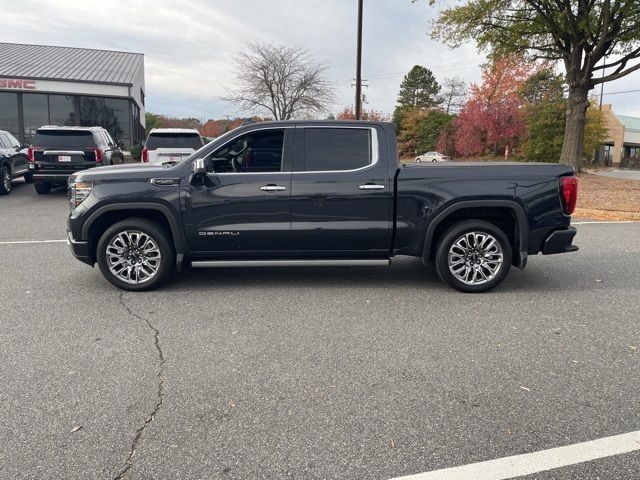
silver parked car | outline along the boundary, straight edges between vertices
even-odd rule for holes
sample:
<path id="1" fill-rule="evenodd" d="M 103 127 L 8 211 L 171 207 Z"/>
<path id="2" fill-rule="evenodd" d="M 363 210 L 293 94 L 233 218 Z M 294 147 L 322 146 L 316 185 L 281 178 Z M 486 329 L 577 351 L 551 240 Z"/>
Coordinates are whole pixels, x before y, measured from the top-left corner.
<path id="1" fill-rule="evenodd" d="M 427 162 L 442 162 L 449 161 L 452 159 L 448 156 L 438 152 L 432 151 L 431 152 L 427 152 L 423 154 L 416 157 L 415 160 L 416 163 Z"/>

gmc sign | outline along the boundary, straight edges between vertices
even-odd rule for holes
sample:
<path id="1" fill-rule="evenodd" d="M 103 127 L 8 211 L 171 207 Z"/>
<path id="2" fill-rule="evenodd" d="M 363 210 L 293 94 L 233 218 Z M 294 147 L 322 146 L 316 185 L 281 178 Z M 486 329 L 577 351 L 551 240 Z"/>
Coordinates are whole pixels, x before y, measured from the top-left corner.
<path id="1" fill-rule="evenodd" d="M 11 79 L 0 79 L 0 89 L 21 89 L 32 90 L 36 89 L 36 80 Z"/>

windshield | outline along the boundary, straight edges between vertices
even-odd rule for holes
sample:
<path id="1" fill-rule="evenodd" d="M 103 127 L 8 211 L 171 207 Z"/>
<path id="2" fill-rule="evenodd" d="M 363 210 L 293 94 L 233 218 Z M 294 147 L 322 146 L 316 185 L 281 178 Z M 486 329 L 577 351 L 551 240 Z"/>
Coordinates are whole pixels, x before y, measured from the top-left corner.
<path id="1" fill-rule="evenodd" d="M 86 148 L 90 148 L 95 147 L 95 143 L 92 132 L 88 131 L 64 130 L 41 130 L 36 132 L 33 142 L 33 147 L 62 148 L 69 148 L 73 147 Z"/>
<path id="2" fill-rule="evenodd" d="M 204 143 L 198 133 L 183 133 L 155 132 L 149 135 L 146 143 L 146 147 L 151 149 L 156 148 L 189 148 L 198 149 L 204 145 Z"/>

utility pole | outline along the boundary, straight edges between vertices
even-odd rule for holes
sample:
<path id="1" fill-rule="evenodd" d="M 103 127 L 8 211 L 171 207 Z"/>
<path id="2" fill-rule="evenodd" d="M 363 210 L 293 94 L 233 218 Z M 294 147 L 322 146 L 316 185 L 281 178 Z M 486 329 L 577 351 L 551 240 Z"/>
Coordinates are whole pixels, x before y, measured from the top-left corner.
<path id="1" fill-rule="evenodd" d="M 355 84 L 356 82 L 355 105 L 355 114 L 356 120 L 361 120 L 362 104 L 362 95 L 361 97 L 362 83 L 361 71 L 362 63 L 362 34 L 363 12 L 363 0 L 358 0 L 357 38 L 356 67 L 356 77 Z"/>

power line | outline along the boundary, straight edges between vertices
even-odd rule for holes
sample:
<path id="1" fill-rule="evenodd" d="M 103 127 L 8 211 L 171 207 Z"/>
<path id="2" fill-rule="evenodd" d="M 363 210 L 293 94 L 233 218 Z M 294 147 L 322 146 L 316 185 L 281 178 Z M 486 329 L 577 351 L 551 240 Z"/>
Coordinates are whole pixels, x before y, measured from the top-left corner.
<path id="1" fill-rule="evenodd" d="M 478 66 L 483 63 L 476 60 L 466 60 L 468 61 L 459 62 L 448 64 L 430 66 L 431 70 L 443 71 L 454 70 L 474 66 Z M 405 75 L 408 72 L 404 71 L 402 72 L 395 72 L 379 73 L 369 74 L 368 77 L 375 78 L 401 76 Z"/>
<path id="2" fill-rule="evenodd" d="M 624 91 L 612 92 L 603 93 L 602 95 L 604 96 L 621 94 L 632 93 L 640 92 L 640 89 L 635 89 L 633 90 L 628 90 Z M 596 95 L 598 94 L 592 96 L 596 97 L 598 97 L 601 95 Z"/>

